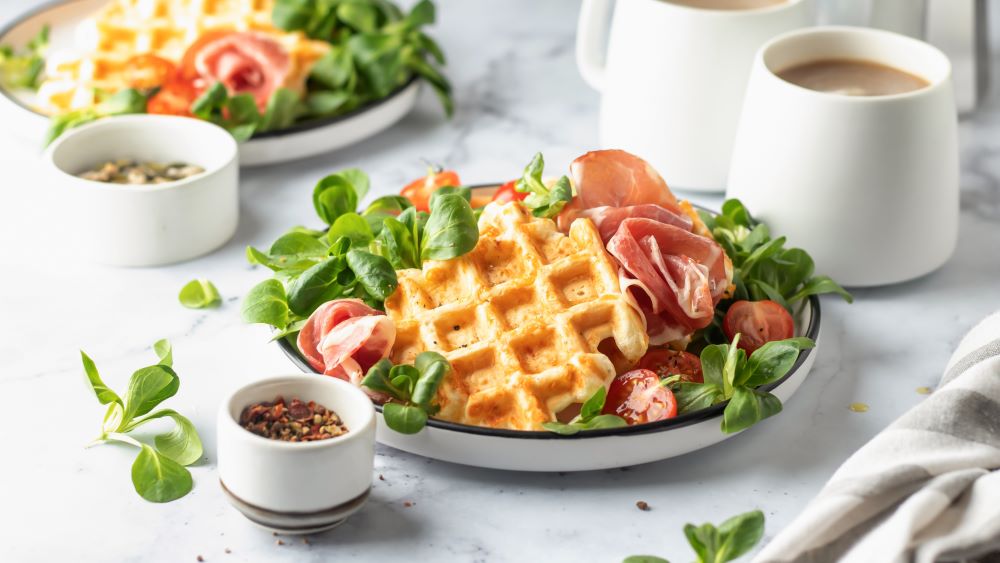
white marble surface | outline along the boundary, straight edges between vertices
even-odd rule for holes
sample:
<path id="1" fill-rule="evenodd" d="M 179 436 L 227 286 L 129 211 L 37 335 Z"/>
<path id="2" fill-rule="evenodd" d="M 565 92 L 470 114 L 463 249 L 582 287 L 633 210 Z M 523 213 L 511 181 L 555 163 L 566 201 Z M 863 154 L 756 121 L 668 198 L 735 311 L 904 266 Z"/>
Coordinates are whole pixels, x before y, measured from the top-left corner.
<path id="1" fill-rule="evenodd" d="M 314 221 L 309 194 L 315 179 L 341 167 L 360 166 L 372 174 L 375 193 L 390 193 L 421 172 L 423 158 L 458 169 L 467 183 L 484 182 L 514 176 L 537 149 L 556 167 L 596 145 L 597 95 L 582 84 L 573 63 L 575 1 L 442 1 L 437 32 L 451 57 L 449 72 L 457 87 L 458 113 L 452 122 L 442 121 L 435 100 L 426 92 L 417 110 L 389 133 L 335 154 L 261 170 L 243 171 L 240 227 L 234 239 L 217 253 L 199 260 L 160 269 L 113 269 L 79 263 L 63 249 L 72 234 L 52 220 L 59 203 L 39 180 L 38 150 L 0 134 L 0 240 L 4 244 L 0 281 L 0 391 L 6 443 L 0 467 L 0 561 L 194 561 L 199 554 L 207 561 L 415 560 L 440 561 L 615 561 L 633 553 L 657 553 L 681 562 L 692 557 L 681 532 L 684 522 L 718 521 L 755 507 L 765 511 L 769 538 L 791 520 L 844 458 L 922 397 L 914 389 L 935 384 L 950 352 L 968 328 L 1000 304 L 1000 108 L 995 100 L 963 126 L 962 237 L 955 257 L 939 272 L 908 284 L 857 292 L 854 306 L 825 298 L 822 344 L 815 370 L 782 414 L 723 444 L 680 458 L 628 469 L 577 474 L 523 474 L 475 469 L 430 460 L 379 447 L 376 464 L 379 475 L 369 506 L 338 530 L 310 538 L 309 545 L 287 537 L 283 546 L 228 507 L 216 483 L 214 413 L 224 391 L 252 379 L 295 370 L 259 326 L 245 326 L 237 315 L 242 294 L 267 274 L 248 268 L 242 252 L 247 244 L 266 245 L 290 225 Z M 131 371 L 151 362 L 150 343 L 165 336 L 172 341 L 182 389 L 168 404 L 192 418 L 206 443 L 206 458 L 192 469 L 196 484 L 191 495 L 168 505 L 147 504 L 132 491 L 128 470 L 136 451 L 114 446 L 82 449 L 98 432 L 103 412 L 84 382 L 77 350 L 89 352 L 112 387 L 123 388 Z M 183 309 L 175 297 L 182 284 L 193 277 L 212 278 L 226 298 L 221 310 L 202 312 Z M 0 23 L 34 2 L 2 2 Z M 867 414 L 847 410 L 855 400 L 871 405 Z M 635 508 L 639 499 L 650 503 L 648 513 Z"/>

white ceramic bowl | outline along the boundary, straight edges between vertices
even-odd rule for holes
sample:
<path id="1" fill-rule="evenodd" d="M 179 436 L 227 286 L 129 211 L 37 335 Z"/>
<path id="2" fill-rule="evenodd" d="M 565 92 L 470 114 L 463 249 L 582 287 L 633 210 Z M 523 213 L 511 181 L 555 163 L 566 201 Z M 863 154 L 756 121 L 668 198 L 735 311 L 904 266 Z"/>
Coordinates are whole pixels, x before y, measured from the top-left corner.
<path id="1" fill-rule="evenodd" d="M 231 503 L 250 520 L 266 528 L 286 533 L 312 533 L 337 526 L 365 504 L 371 487 L 374 464 L 375 412 L 370 399 L 354 385 L 335 378 L 297 374 L 260 380 L 236 390 L 223 401 L 218 414 L 218 466 L 221 485 Z M 342 436 L 319 441 L 295 443 L 261 437 L 242 428 L 237 421 L 246 405 L 273 400 L 278 396 L 316 402 L 337 413 L 349 430 Z"/>
<path id="2" fill-rule="evenodd" d="M 99 263 L 121 266 L 155 266 L 187 260 L 211 252 L 229 240 L 235 232 L 238 221 L 238 146 L 230 134 L 221 128 L 205 121 L 179 117 L 152 115 L 130 115 L 104 119 L 67 132 L 51 145 L 44 155 L 67 223 L 72 229 L 77 253 Z M 84 180 L 77 175 L 105 162 L 124 158 L 161 163 L 181 162 L 201 166 L 206 172 L 175 182 L 153 185 L 121 185 Z"/>

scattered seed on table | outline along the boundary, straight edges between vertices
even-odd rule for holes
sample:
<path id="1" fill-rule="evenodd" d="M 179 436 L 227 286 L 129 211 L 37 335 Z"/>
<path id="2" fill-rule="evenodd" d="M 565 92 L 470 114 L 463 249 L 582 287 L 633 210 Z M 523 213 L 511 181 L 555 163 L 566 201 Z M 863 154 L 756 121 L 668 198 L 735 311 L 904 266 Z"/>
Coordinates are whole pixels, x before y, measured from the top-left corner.
<path id="1" fill-rule="evenodd" d="M 281 546 L 285 544 L 285 542 L 283 540 L 279 539 L 277 540 L 276 541 L 276 545 L 277 545 Z"/>
<path id="2" fill-rule="evenodd" d="M 919 394 L 926 395 L 930 394 L 932 391 L 929 387 L 923 386 L 916 388 L 916 392 Z"/>
<path id="3" fill-rule="evenodd" d="M 416 503 L 414 503 L 410 501 L 405 501 L 403 504 L 404 507 L 411 507 Z"/>
<path id="4" fill-rule="evenodd" d="M 858 413 L 863 413 L 869 411 L 869 404 L 858 402 L 850 404 L 849 409 L 852 411 Z"/>
<path id="5" fill-rule="evenodd" d="M 637 508 L 643 511 L 649 511 L 650 507 L 648 503 L 644 501 L 641 500 L 636 502 L 636 504 Z"/>

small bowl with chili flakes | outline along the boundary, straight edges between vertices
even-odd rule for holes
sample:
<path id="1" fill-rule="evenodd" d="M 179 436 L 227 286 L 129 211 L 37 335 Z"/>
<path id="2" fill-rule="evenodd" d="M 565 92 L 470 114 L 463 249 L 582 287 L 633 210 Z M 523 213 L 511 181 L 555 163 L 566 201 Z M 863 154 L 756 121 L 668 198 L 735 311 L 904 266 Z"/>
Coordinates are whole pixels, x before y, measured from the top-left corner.
<path id="1" fill-rule="evenodd" d="M 231 504 L 251 521 L 267 529 L 287 534 L 309 534 L 333 528 L 362 507 L 368 499 L 374 467 L 375 417 L 371 401 L 357 386 L 336 378 L 311 375 L 288 375 L 259 380 L 236 390 L 223 401 L 218 416 L 218 464 L 222 489 Z"/>
<path id="2" fill-rule="evenodd" d="M 188 260 L 208 253 L 225 244 L 235 233 L 238 220 L 238 147 L 232 136 L 222 128 L 202 120 L 172 116 L 139 114 L 105 118 L 69 131 L 55 140 L 44 155 L 56 196 L 64 221 L 74 234 L 70 239 L 74 253 L 95 262 L 118 266 L 156 266 Z"/>

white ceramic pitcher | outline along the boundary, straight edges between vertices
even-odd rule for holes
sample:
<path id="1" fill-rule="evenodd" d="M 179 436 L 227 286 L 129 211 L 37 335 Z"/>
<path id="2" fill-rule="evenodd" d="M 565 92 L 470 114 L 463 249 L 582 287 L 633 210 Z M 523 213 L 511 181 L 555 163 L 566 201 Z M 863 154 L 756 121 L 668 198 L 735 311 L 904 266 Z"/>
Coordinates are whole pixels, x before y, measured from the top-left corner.
<path id="1" fill-rule="evenodd" d="M 702 191 L 724 191 L 743 96 L 756 50 L 773 36 L 814 23 L 814 0 L 791 0 L 771 7 L 747 10 L 709 10 L 689 7 L 662 0 L 584 0 L 579 19 L 577 41 L 577 62 L 583 78 L 602 94 L 600 117 L 600 140 L 602 147 L 626 149 L 649 161 L 675 188 Z M 609 16 L 612 21 L 608 37 L 605 32 Z"/>

